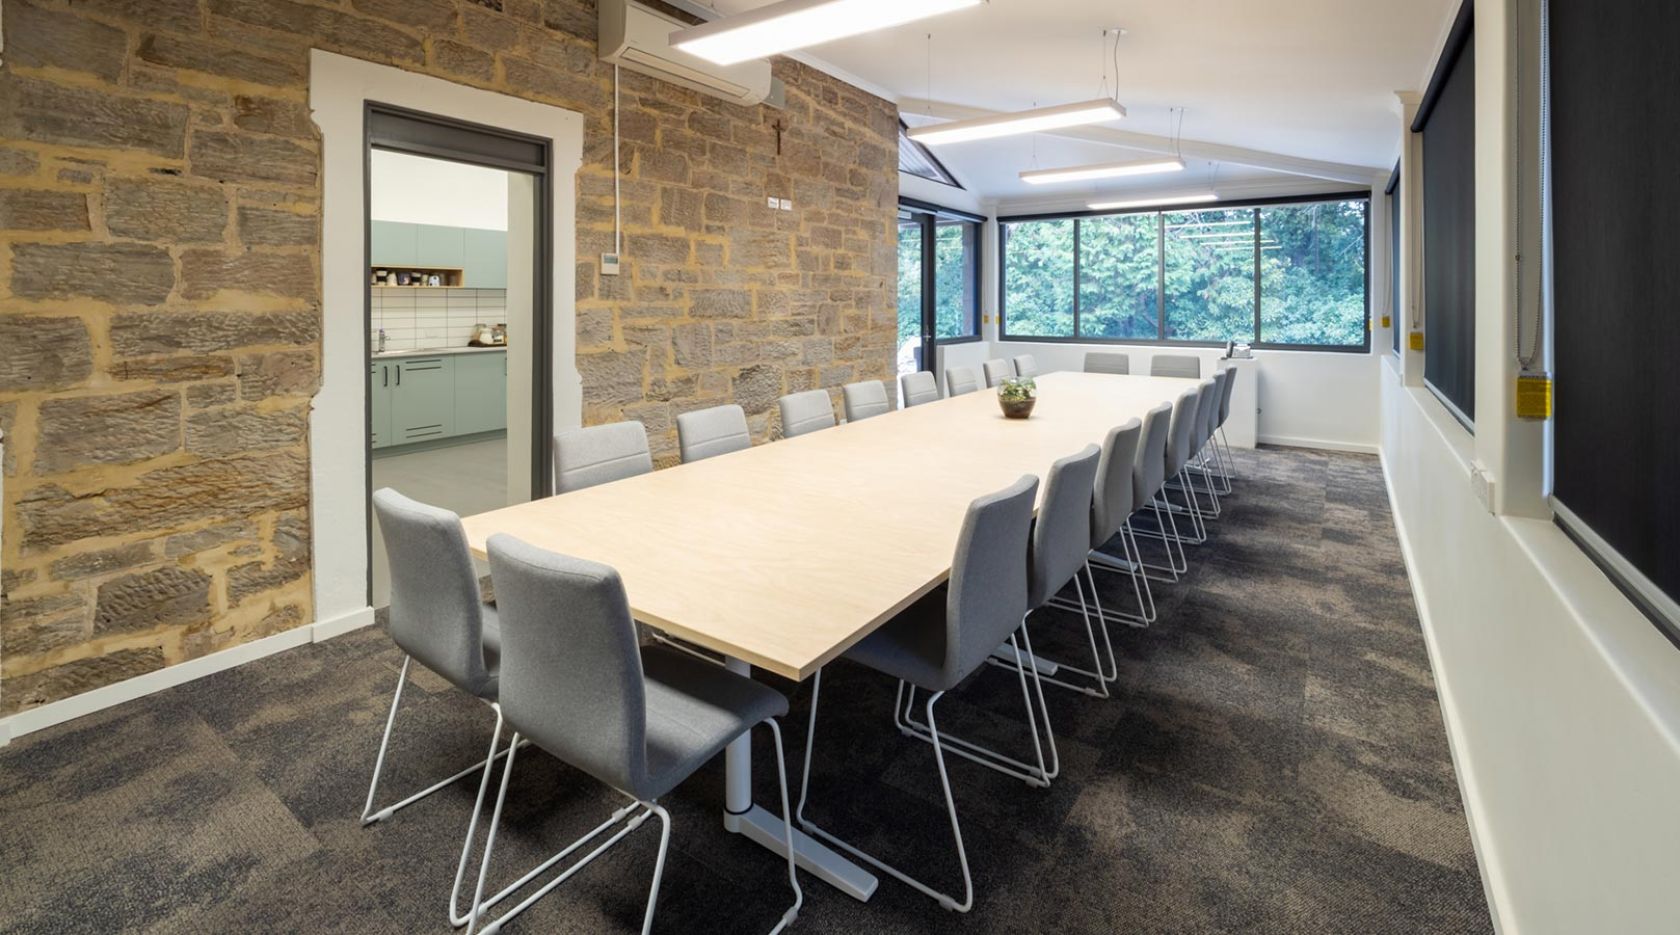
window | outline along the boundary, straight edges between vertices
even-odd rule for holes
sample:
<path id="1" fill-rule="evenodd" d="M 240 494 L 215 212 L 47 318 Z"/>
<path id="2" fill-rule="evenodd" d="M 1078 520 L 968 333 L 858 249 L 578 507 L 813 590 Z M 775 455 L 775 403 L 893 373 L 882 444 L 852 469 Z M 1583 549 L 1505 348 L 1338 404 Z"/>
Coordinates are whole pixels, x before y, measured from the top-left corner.
<path id="1" fill-rule="evenodd" d="M 925 146 L 910 139 L 907 134 L 907 129 L 901 120 L 899 126 L 898 139 L 900 172 L 958 188 L 962 188 L 951 174 Z"/>
<path id="2" fill-rule="evenodd" d="M 1369 198 L 1362 194 L 1288 204 L 1074 217 L 1030 218 L 1000 221 L 1002 276 L 1002 338 L 1019 339 L 1215 344 L 1234 340 L 1262 346 L 1362 350 L 1369 348 L 1367 268 Z"/>
<path id="3" fill-rule="evenodd" d="M 1474 44 L 1471 40 L 1471 0 L 1465 1 L 1411 130 L 1422 134 L 1422 201 L 1423 322 L 1426 331 L 1424 381 L 1467 426 L 1473 426 L 1475 370 L 1475 77 Z"/>
<path id="4" fill-rule="evenodd" d="M 979 224 L 971 221 L 938 219 L 935 224 L 935 288 L 936 334 L 941 339 L 977 336 Z"/>
<path id="5" fill-rule="evenodd" d="M 1366 322 L 1366 248 L 1367 202 L 1323 202 L 1307 205 L 1262 208 L 1259 213 L 1261 306 L 1260 327 L 1261 342 L 1269 344 L 1346 346 L 1364 343 Z"/>
<path id="6" fill-rule="evenodd" d="M 934 359 L 923 348 L 929 340 L 948 343 L 979 339 L 979 272 L 981 220 L 974 216 L 906 199 L 901 203 L 898 218 L 898 256 L 897 295 L 898 339 L 897 365 L 900 373 L 932 368 Z"/>
<path id="7" fill-rule="evenodd" d="M 1007 251 L 1003 280 L 1004 305 L 1011 311 L 1008 332 L 1011 336 L 1075 337 L 1073 289 L 1076 248 L 1074 218 L 1013 223 L 1007 227 L 1004 241 Z"/>
<path id="8" fill-rule="evenodd" d="M 898 226 L 898 279 L 897 300 L 899 312 L 898 323 L 898 342 L 900 347 L 910 344 L 919 347 L 921 329 L 920 310 L 922 306 L 923 278 L 923 250 L 922 227 L 912 213 L 900 211 Z"/>

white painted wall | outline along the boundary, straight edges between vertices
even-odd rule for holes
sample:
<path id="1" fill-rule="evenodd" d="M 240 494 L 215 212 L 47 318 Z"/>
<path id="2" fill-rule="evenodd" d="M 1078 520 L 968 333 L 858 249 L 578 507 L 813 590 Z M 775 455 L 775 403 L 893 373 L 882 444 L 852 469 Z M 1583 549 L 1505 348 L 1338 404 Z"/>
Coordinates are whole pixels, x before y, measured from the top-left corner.
<path id="1" fill-rule="evenodd" d="M 508 171 L 380 150 L 371 153 L 371 189 L 369 197 L 371 218 L 377 220 L 493 230 L 508 230 Z"/>
<path id="2" fill-rule="evenodd" d="M 1485 885 L 1501 930 L 1510 933 L 1671 933 L 1680 929 L 1673 891 L 1680 867 L 1680 654 L 1559 529 L 1546 520 L 1490 514 L 1472 493 L 1469 477 L 1473 448 L 1469 435 L 1427 390 L 1403 386 L 1392 364 L 1383 364 L 1381 445 L 1397 526 L 1414 590 Z"/>
<path id="3" fill-rule="evenodd" d="M 312 536 L 316 632 L 319 638 L 372 622 L 373 612 L 367 601 L 366 436 L 366 371 L 363 300 L 368 264 L 364 249 L 364 113 L 367 100 L 508 129 L 552 141 L 555 164 L 550 188 L 553 225 L 553 408 L 556 429 L 581 424 L 581 381 L 575 365 L 575 174 L 581 162 L 583 118 L 576 113 L 314 49 L 311 53 L 310 106 L 322 133 L 323 223 L 322 269 L 323 283 L 322 381 L 311 412 Z M 506 173 L 498 173 L 506 217 Z"/>

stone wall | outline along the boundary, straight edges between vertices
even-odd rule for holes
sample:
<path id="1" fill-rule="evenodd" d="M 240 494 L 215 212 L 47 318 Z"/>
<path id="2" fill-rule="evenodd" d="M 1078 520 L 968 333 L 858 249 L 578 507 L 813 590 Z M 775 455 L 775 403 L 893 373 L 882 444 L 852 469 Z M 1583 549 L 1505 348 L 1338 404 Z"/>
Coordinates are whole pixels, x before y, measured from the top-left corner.
<path id="1" fill-rule="evenodd" d="M 5 37 L 0 83 L 0 427 L 7 431 L 0 615 L 0 716 L 309 622 L 311 618 L 308 411 L 320 378 L 319 140 L 307 108 L 308 48 L 317 47 L 561 106 L 586 115 L 585 162 L 578 179 L 578 333 L 587 422 L 634 418 L 647 424 L 660 464 L 675 462 L 674 415 L 732 399 L 745 406 L 760 441 L 773 435 L 776 395 L 892 374 L 896 114 L 892 105 L 789 60 L 775 66 L 788 88 L 786 110 L 738 107 L 625 72 L 622 88 L 624 275 L 599 277 L 597 257 L 612 246 L 611 68 L 596 60 L 594 5 L 586 0 L 3 0 Z M 766 195 L 793 199 L 792 212 L 768 209 Z"/>

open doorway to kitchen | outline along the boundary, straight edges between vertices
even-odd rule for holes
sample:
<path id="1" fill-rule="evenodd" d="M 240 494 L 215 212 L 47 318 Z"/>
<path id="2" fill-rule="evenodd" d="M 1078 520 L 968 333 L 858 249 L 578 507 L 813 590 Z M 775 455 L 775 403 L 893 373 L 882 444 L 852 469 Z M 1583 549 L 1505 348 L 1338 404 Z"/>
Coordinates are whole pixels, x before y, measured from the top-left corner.
<path id="1" fill-rule="evenodd" d="M 373 104 L 369 109 L 366 173 L 369 493 L 387 486 L 415 499 L 465 516 L 528 500 L 547 487 L 550 377 L 542 363 L 549 359 L 550 252 L 546 249 L 549 157 L 547 142 Z M 389 574 L 380 529 L 370 516 L 370 605 L 389 604 Z"/>

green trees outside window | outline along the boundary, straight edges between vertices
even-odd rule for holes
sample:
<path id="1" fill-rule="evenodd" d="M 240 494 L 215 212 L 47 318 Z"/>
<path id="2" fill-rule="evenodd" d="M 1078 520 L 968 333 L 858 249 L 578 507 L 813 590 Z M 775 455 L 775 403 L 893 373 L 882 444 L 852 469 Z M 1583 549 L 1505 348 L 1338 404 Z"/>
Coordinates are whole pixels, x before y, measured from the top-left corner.
<path id="1" fill-rule="evenodd" d="M 1131 341 L 1202 342 L 1243 341 L 1274 345 L 1364 348 L 1367 341 L 1366 231 L 1368 200 L 1361 198 L 1289 205 L 1027 220 L 1003 223 L 1004 329 L 1005 336 Z"/>

